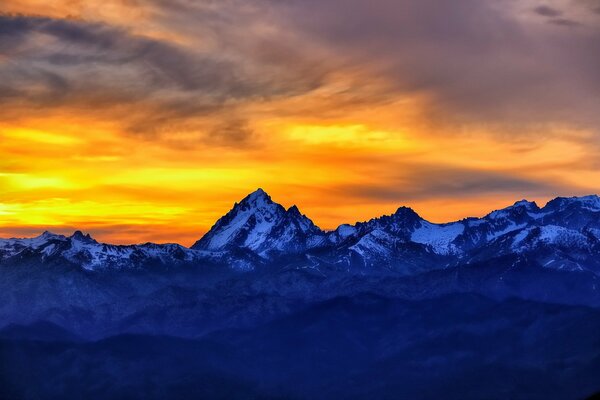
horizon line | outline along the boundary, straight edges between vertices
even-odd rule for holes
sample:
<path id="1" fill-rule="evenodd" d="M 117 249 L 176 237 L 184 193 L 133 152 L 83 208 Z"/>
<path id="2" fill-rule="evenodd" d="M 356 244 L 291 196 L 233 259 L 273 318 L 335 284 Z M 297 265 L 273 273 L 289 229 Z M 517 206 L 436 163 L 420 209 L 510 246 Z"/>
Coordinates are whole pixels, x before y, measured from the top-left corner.
<path id="1" fill-rule="evenodd" d="M 486 217 L 495 212 L 504 210 L 514 206 L 520 203 L 527 203 L 536 205 L 540 210 L 546 207 L 549 203 L 558 199 L 578 199 L 593 198 L 600 199 L 599 194 L 586 194 L 588 195 L 559 196 L 553 197 L 541 207 L 535 200 L 531 201 L 524 198 L 502 208 L 492 210 L 481 216 L 468 216 L 456 220 L 444 222 L 433 222 L 424 218 L 410 206 L 402 205 L 398 206 L 396 212 L 389 214 L 384 214 L 365 220 L 352 223 L 341 223 L 336 228 L 330 229 L 324 229 L 315 224 L 317 228 L 326 233 L 335 232 L 340 226 L 353 226 L 383 217 L 389 217 L 396 214 L 402 208 L 410 209 L 420 218 L 424 221 L 436 225 L 447 225 L 461 222 L 472 219 L 481 219 Z M 95 240 L 91 233 L 83 228 L 77 228 L 69 235 L 61 233 L 55 233 L 51 228 L 47 228 L 40 233 L 34 236 L 12 237 L 0 237 L 0 240 L 8 240 L 31 239 L 40 237 L 46 234 L 50 234 L 67 238 L 75 236 L 78 234 L 89 237 Z M 295 203 L 287 208 L 276 201 L 272 200 L 271 196 L 263 189 L 260 187 L 244 196 L 241 200 L 234 202 L 233 206 L 214 222 L 210 229 L 203 233 L 199 234 L 198 240 L 205 236 L 213 228 L 217 221 L 229 213 L 240 203 L 247 198 L 256 193 L 262 193 L 271 200 L 272 203 L 280 205 L 286 212 L 295 207 L 299 209 Z M 178 245 L 187 248 L 192 247 L 176 242 L 157 242 L 148 241 L 142 242 L 116 244 L 107 242 L 99 242 L 97 243 L 119 246 L 131 246 L 148 244 L 167 245 Z M 314 223 L 312 219 L 305 214 L 301 212 L 304 216 Z"/>

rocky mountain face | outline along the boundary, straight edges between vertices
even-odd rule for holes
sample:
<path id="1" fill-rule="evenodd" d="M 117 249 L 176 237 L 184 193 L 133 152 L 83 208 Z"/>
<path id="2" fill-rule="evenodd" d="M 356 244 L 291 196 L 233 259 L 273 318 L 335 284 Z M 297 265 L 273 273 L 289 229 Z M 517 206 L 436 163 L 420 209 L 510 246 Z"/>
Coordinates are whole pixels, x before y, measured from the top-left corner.
<path id="1" fill-rule="evenodd" d="M 323 244 L 327 235 L 322 231 L 308 218 L 300 213 L 297 207 L 293 206 L 286 210 L 283 206 L 272 201 L 270 196 L 260 188 L 243 199 L 240 203 L 236 203 L 231 211 L 217 221 L 210 231 L 191 247 L 195 250 L 218 251 L 234 251 L 242 249 L 251 251 L 262 257 L 267 258 L 288 253 L 299 253 Z"/>

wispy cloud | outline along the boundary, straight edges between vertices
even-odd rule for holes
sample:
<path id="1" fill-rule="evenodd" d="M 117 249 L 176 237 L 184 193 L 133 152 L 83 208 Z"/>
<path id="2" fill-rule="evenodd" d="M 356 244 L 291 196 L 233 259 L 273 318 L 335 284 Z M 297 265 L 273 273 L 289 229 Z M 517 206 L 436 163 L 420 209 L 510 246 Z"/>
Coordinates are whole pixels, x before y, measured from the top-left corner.
<path id="1" fill-rule="evenodd" d="M 521 176 L 516 172 L 485 171 L 474 169 L 449 166 L 414 164 L 406 164 L 397 175 L 377 184 L 369 184 L 343 185 L 337 188 L 340 192 L 376 201 L 394 201 L 398 204 L 405 204 L 412 201 L 444 197 L 467 198 L 474 196 L 482 197 L 518 193 L 535 198 L 552 196 L 563 191 L 571 192 L 578 188 L 570 188 L 563 182 L 552 182 Z"/>

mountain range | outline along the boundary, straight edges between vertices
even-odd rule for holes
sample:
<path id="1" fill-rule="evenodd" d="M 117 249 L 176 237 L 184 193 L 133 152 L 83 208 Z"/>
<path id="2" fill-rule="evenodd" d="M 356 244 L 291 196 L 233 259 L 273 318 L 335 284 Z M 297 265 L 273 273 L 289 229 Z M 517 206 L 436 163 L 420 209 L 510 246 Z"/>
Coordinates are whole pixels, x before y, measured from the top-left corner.
<path id="1" fill-rule="evenodd" d="M 345 224 L 332 231 L 323 231 L 294 206 L 287 209 L 275 202 L 261 188 L 239 202 L 190 248 L 175 244 L 112 245 L 99 242 L 79 231 L 68 237 L 47 232 L 33 239 L 0 239 L 0 262 L 7 264 L 33 259 L 41 263 L 61 262 L 89 270 L 190 266 L 218 265 L 237 270 L 253 270 L 278 266 L 286 268 L 309 268 L 367 273 L 390 272 L 407 275 L 464 264 L 471 264 L 507 255 L 528 256 L 529 260 L 550 269 L 588 271 L 594 274 L 600 274 L 600 198 L 596 196 L 556 198 L 541 208 L 534 202 L 523 200 L 479 218 L 468 218 L 451 223 L 437 224 L 426 221 L 410 208 L 400 207 L 395 213 L 352 225 Z"/>
<path id="2" fill-rule="evenodd" d="M 286 209 L 260 189 L 243 198 L 190 248 L 175 244 L 116 245 L 101 243 L 79 231 L 67 236 L 45 232 L 36 238 L 0 239 L 0 399 L 114 399 L 133 398 L 156 399 L 265 399 L 400 398 L 423 399 L 582 399 L 600 392 L 600 198 L 596 196 L 557 198 L 543 206 L 524 200 L 481 217 L 440 224 L 428 222 L 408 207 L 399 207 L 395 213 L 324 232 L 294 206 Z"/>

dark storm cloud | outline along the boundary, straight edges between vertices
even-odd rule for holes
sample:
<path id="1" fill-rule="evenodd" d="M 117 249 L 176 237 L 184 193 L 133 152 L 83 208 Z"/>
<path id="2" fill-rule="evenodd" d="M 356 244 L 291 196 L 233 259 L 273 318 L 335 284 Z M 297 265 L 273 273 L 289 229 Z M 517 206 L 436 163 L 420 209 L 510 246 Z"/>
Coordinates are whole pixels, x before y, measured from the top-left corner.
<path id="1" fill-rule="evenodd" d="M 562 12 L 554 8 L 544 5 L 542 5 L 537 7 L 533 10 L 536 14 L 547 17 L 556 17 L 562 15 Z"/>

